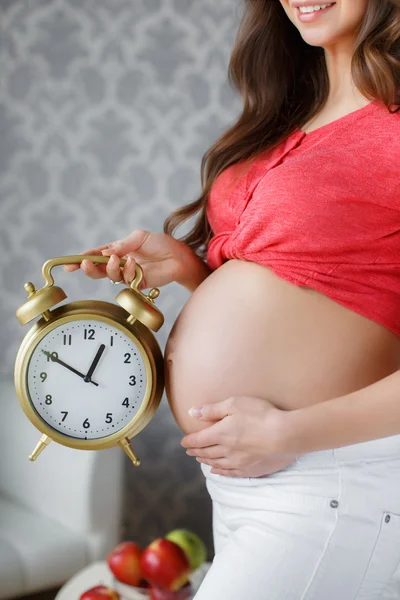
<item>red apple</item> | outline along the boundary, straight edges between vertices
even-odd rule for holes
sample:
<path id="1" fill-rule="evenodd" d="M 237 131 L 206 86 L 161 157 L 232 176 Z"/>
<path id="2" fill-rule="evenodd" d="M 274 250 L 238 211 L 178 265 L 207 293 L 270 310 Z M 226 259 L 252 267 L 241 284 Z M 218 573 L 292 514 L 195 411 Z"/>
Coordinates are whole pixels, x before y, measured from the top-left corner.
<path id="1" fill-rule="evenodd" d="M 120 544 L 110 552 L 107 558 L 107 562 L 110 569 L 116 578 L 123 583 L 135 587 L 139 585 L 141 580 L 143 577 L 140 566 L 140 561 L 143 551 L 140 546 L 131 541 L 127 541 Z"/>
<path id="2" fill-rule="evenodd" d="M 99 585 L 88 590 L 81 595 L 79 600 L 119 600 L 119 595 L 113 590 L 105 586 Z"/>
<path id="3" fill-rule="evenodd" d="M 151 587 L 149 591 L 150 595 L 150 600 L 190 600 L 193 596 L 193 590 L 192 585 L 188 584 L 176 591 L 171 591 L 165 590 L 155 587 Z"/>
<path id="4" fill-rule="evenodd" d="M 144 578 L 148 581 L 155 587 L 172 591 L 178 590 L 188 582 L 188 577 L 190 573 L 190 564 L 183 550 L 175 543 L 165 539 L 159 538 L 152 542 L 144 551 L 140 560 L 140 565 Z"/>

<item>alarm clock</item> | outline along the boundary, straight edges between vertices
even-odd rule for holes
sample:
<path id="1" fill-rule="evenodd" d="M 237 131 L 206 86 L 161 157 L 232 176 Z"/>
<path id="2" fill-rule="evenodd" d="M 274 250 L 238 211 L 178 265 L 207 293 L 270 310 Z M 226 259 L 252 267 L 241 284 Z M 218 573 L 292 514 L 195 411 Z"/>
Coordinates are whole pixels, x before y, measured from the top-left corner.
<path id="1" fill-rule="evenodd" d="M 79 264 L 86 258 L 97 264 L 106 264 L 110 257 L 77 255 L 49 259 L 41 268 L 46 285 L 38 291 L 30 281 L 24 286 L 29 295 L 28 300 L 15 312 L 21 325 L 40 317 L 24 338 L 17 353 L 15 368 L 15 386 L 18 398 L 24 412 L 36 428 L 43 434 L 29 458 L 33 462 L 52 440 L 68 447 L 84 450 L 100 450 L 118 445 L 125 451 L 135 466 L 141 464 L 131 446 L 130 440 L 146 426 L 157 410 L 164 388 L 164 369 L 162 353 L 152 331 L 158 331 L 164 322 L 164 317 L 154 303 L 160 292 L 155 287 L 146 295 L 138 289 L 144 273 L 137 264 L 134 281 L 117 295 L 116 301 L 119 305 L 107 302 L 88 300 L 77 301 L 52 308 L 68 297 L 62 289 L 54 285 L 52 270 L 57 265 Z M 124 266 L 126 260 L 120 259 L 120 267 Z"/>

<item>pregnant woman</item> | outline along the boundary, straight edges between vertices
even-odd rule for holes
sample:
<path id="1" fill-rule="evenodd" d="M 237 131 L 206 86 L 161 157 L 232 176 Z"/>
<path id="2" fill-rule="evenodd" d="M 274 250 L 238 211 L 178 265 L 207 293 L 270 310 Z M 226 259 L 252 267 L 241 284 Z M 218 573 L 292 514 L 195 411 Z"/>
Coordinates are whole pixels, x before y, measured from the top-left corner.
<path id="1" fill-rule="evenodd" d="M 81 267 L 89 277 L 131 282 L 137 261 L 144 269 L 145 287 L 177 281 L 193 293 L 173 327 L 165 352 L 168 400 L 176 420 L 186 435 L 181 444 L 200 461 L 213 502 L 213 521 L 216 558 L 195 600 L 392 600 L 400 598 L 400 111 L 400 7 L 392 0 L 340 0 L 313 6 L 313 0 L 246 0 L 243 19 L 231 61 L 231 77 L 243 97 L 244 109 L 236 124 L 206 153 L 203 163 L 203 193 L 199 200 L 175 212 L 166 221 L 164 234 L 136 230 L 126 238 L 88 252 L 112 256 L 106 269 L 85 261 Z M 177 225 L 196 214 L 192 230 L 181 241 L 171 237 Z M 121 272 L 118 257 L 129 258 Z"/>

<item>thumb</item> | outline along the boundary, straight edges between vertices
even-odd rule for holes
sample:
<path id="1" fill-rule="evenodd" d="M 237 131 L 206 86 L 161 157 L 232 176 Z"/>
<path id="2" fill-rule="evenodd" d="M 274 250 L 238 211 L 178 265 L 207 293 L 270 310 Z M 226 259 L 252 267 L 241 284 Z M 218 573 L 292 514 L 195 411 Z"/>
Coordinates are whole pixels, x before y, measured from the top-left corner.
<path id="1" fill-rule="evenodd" d="M 206 404 L 199 407 L 194 407 L 190 408 L 188 412 L 190 416 L 202 421 L 217 421 L 221 420 L 232 413 L 232 404 L 228 399 L 223 401 L 211 404 Z"/>
<path id="2" fill-rule="evenodd" d="M 121 257 L 127 254 L 137 252 L 143 245 L 148 237 L 150 232 L 142 230 L 134 230 L 132 233 L 122 240 L 118 240 L 110 244 L 102 253 L 107 256 L 112 254 L 116 254 Z"/>

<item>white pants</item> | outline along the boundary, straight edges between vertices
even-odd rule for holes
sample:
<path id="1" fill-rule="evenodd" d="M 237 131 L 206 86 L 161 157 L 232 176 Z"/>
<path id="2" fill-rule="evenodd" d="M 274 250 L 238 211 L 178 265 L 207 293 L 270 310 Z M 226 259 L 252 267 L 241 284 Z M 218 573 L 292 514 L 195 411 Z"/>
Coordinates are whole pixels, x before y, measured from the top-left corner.
<path id="1" fill-rule="evenodd" d="M 335 450 L 311 453 L 300 458 L 288 468 L 274 475 L 251 479 L 227 477 L 211 474 L 210 467 L 201 465 L 213 503 L 213 522 L 215 553 L 213 564 L 194 600 L 400 600 L 400 435 Z"/>

